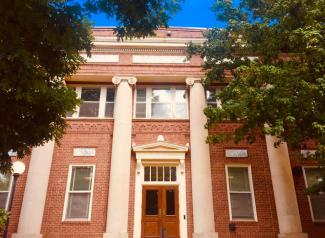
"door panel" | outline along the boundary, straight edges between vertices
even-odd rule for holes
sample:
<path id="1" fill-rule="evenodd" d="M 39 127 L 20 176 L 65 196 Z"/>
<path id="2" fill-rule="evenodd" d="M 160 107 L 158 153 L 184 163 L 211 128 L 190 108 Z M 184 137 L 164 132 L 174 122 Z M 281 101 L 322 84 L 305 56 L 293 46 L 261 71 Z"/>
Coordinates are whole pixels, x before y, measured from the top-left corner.
<path id="1" fill-rule="evenodd" d="M 143 189 L 142 212 L 142 231 L 141 238 L 179 238 L 179 222 L 178 199 L 178 187 L 172 186 L 144 186 Z"/>

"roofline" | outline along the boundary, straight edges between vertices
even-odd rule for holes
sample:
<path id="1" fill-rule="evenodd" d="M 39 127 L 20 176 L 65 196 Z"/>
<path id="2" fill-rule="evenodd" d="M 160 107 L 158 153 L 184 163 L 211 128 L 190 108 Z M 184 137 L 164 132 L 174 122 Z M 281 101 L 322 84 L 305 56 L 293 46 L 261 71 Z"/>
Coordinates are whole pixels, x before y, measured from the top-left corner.
<path id="1" fill-rule="evenodd" d="M 185 29 L 202 30 L 206 30 L 211 29 L 213 28 L 203 27 L 195 27 L 179 26 L 169 26 L 165 28 L 165 27 L 158 28 L 158 30 L 161 29 Z M 117 27 L 118 26 L 95 26 L 91 28 L 95 29 L 113 29 Z"/>

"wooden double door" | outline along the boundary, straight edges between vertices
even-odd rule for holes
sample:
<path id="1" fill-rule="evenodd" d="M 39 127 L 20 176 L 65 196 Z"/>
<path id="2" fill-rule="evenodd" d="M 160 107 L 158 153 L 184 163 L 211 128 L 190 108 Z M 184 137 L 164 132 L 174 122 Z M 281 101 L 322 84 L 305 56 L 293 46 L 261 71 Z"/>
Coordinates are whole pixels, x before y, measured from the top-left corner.
<path id="1" fill-rule="evenodd" d="M 142 207 L 142 221 L 141 238 L 179 238 L 179 221 L 178 186 L 143 186 Z"/>

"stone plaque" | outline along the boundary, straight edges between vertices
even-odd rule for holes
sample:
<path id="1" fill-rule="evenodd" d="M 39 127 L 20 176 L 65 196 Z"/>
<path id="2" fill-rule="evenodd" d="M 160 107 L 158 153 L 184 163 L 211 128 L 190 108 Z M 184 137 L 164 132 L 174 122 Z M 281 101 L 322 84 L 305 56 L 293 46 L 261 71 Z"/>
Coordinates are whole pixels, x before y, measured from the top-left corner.
<path id="1" fill-rule="evenodd" d="M 225 152 L 226 157 L 229 158 L 241 158 L 248 157 L 248 154 L 247 149 L 226 149 Z"/>
<path id="2" fill-rule="evenodd" d="M 96 148 L 74 148 L 73 151 L 73 156 L 96 156 Z"/>
<path id="3" fill-rule="evenodd" d="M 306 158 L 310 155 L 314 155 L 316 151 L 317 150 L 306 149 L 305 150 L 301 150 L 301 154 L 302 154 L 304 158 Z"/>

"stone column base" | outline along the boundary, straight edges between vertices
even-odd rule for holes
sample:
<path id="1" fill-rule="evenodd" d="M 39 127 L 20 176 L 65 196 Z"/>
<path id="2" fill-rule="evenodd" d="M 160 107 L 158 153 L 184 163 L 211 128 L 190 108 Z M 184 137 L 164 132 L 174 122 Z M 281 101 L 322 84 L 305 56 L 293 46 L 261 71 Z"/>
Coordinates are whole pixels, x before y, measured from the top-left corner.
<path id="1" fill-rule="evenodd" d="M 42 234 L 34 233 L 15 233 L 10 237 L 15 238 L 43 238 L 43 235 Z"/>
<path id="2" fill-rule="evenodd" d="M 103 234 L 103 238 L 128 238 L 128 233 L 124 233 L 120 232 L 121 233 L 105 233 Z"/>
<path id="3" fill-rule="evenodd" d="M 216 232 L 201 232 L 197 233 L 193 233 L 193 238 L 218 238 L 218 233 Z"/>
<path id="4" fill-rule="evenodd" d="M 306 233 L 302 233 L 298 232 L 300 233 L 280 233 L 278 236 L 278 238 L 308 238 L 308 234 Z"/>

